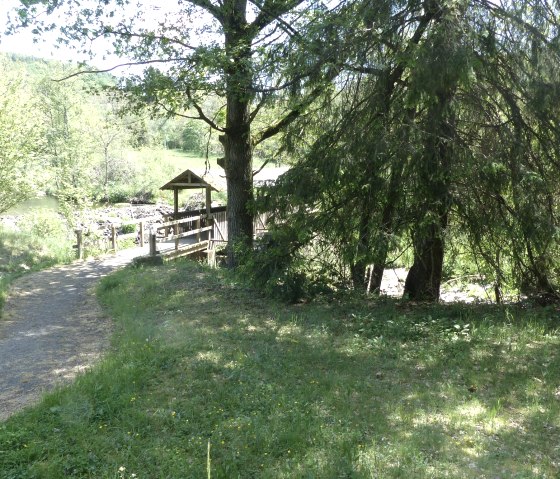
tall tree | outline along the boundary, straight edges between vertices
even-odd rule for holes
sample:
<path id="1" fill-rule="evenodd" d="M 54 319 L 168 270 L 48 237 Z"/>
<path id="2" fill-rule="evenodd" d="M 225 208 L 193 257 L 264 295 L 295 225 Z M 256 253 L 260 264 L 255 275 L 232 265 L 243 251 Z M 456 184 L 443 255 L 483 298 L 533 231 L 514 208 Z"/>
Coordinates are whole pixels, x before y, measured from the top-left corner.
<path id="1" fill-rule="evenodd" d="M 378 285 L 391 248 L 412 246 L 414 260 L 404 288 L 411 299 L 438 300 L 447 244 L 467 237 L 478 267 L 500 287 L 505 281 L 548 296 L 556 296 L 560 284 L 558 227 L 558 185 L 553 179 L 560 173 L 558 57 L 558 5 L 538 0 L 509 3 L 430 0 L 422 1 L 353 2 L 362 6 L 363 15 L 346 19 L 353 24 L 362 49 L 351 50 L 331 98 L 316 120 L 306 116 L 304 126 L 324 124 L 323 132 L 313 138 L 305 137 L 298 145 L 302 153 L 300 172 L 281 184 L 275 194 L 285 193 L 301 209 L 306 202 L 308 214 L 297 217 L 308 226 L 298 228 L 308 234 L 294 238 L 293 247 L 328 239 L 333 245 L 331 251 L 342 257 L 349 271 L 348 278 L 356 290 Z M 303 173 L 311 171 L 316 182 L 311 188 Z M 277 214 L 287 207 L 279 198 Z M 369 33 L 359 36 L 365 24 Z M 367 266 L 373 275 L 364 276 Z"/>

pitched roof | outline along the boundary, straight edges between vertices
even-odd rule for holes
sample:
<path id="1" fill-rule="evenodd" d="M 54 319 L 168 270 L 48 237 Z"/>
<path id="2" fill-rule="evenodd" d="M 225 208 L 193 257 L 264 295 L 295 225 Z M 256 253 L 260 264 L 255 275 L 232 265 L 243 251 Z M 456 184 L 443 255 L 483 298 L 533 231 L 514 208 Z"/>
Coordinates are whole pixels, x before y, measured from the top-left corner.
<path id="1" fill-rule="evenodd" d="M 210 186 L 213 191 L 227 191 L 226 178 L 210 172 L 209 170 L 199 169 L 187 169 L 160 188 L 162 190 L 206 188 L 206 186 Z M 254 175 L 254 185 L 259 186 L 267 184 L 274 183 L 278 177 L 287 171 L 289 167 L 279 167 L 275 168 L 264 168 Z"/>
<path id="2" fill-rule="evenodd" d="M 197 189 L 204 188 L 208 186 L 215 191 L 225 191 L 225 178 L 219 178 L 202 169 L 198 170 L 187 169 L 160 188 L 162 190 L 185 189 Z"/>
<path id="3" fill-rule="evenodd" d="M 258 186 L 270 184 L 275 182 L 280 176 L 288 171 L 290 167 L 271 167 L 267 168 L 264 168 L 259 171 L 254 176 L 253 180 L 254 186 Z"/>

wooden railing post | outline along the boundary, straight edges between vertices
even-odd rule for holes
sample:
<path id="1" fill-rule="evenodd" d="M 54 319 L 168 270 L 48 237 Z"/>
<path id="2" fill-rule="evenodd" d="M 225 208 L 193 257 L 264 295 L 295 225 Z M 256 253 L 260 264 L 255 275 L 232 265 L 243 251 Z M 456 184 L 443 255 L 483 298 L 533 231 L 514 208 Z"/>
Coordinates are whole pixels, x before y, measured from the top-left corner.
<path id="1" fill-rule="evenodd" d="M 111 225 L 111 234 L 112 248 L 116 253 L 117 249 L 117 231 L 115 226 L 113 225 Z"/>
<path id="2" fill-rule="evenodd" d="M 156 231 L 154 227 L 153 226 L 150 230 L 149 239 L 149 245 L 150 253 L 149 251 L 150 256 L 155 256 L 157 255 L 156 242 Z"/>
<path id="3" fill-rule="evenodd" d="M 211 240 L 208 241 L 207 257 L 208 261 L 208 265 L 213 268 L 217 267 L 216 266 L 216 251 L 214 242 Z"/>
<path id="4" fill-rule="evenodd" d="M 174 235 L 178 235 L 179 231 L 179 226 L 178 224 L 174 224 L 173 227 L 173 233 Z M 175 250 L 178 251 L 179 247 L 180 238 L 176 238 L 175 241 Z"/>
<path id="5" fill-rule="evenodd" d="M 81 229 L 76 229 L 75 231 L 77 239 L 77 245 L 76 243 L 77 252 L 77 256 L 79 260 L 83 260 L 83 230 Z"/>
<path id="6" fill-rule="evenodd" d="M 140 221 L 139 226 L 139 236 L 140 234 L 139 245 L 141 247 L 143 247 L 144 243 L 144 222 L 142 221 Z"/>

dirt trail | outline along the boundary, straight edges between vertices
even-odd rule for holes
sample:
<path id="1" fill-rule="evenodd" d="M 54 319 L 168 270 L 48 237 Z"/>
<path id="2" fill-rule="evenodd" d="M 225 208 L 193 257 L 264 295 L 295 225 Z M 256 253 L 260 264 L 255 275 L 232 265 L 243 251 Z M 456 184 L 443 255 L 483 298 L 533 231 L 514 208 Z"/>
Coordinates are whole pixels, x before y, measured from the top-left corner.
<path id="1" fill-rule="evenodd" d="M 57 267 L 24 276 L 13 285 L 0 320 L 0 421 L 23 408 L 38 401 L 42 394 L 72 379 L 80 372 L 91 366 L 108 347 L 112 324 L 103 314 L 93 294 L 93 287 L 100 278 L 129 263 L 142 252 L 138 248 L 123 251 L 114 256 Z"/>

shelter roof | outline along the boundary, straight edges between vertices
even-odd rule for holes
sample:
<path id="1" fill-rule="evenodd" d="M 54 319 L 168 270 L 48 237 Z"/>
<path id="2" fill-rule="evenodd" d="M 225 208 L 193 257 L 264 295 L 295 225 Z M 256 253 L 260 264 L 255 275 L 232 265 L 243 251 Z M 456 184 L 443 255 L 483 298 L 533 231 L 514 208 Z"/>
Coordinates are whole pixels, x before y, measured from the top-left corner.
<path id="1" fill-rule="evenodd" d="M 278 178 L 289 170 L 289 167 L 270 167 L 268 168 L 264 168 L 257 172 L 254 176 L 253 180 L 254 186 L 259 187 L 257 186 L 267 185 L 275 183 Z"/>
<path id="2" fill-rule="evenodd" d="M 213 173 L 207 170 L 201 169 L 187 169 L 160 188 L 161 190 L 186 189 L 197 189 L 209 187 L 215 191 L 226 191 L 226 178 Z M 287 171 L 289 167 L 280 167 L 276 168 L 264 168 L 254 175 L 254 186 L 260 186 L 267 184 L 274 183 L 278 177 Z"/>
<path id="3" fill-rule="evenodd" d="M 203 169 L 187 169 L 160 188 L 162 190 L 185 189 L 196 189 L 205 188 L 208 186 L 215 191 L 225 191 L 225 178 L 221 178 L 211 174 L 210 172 Z"/>

